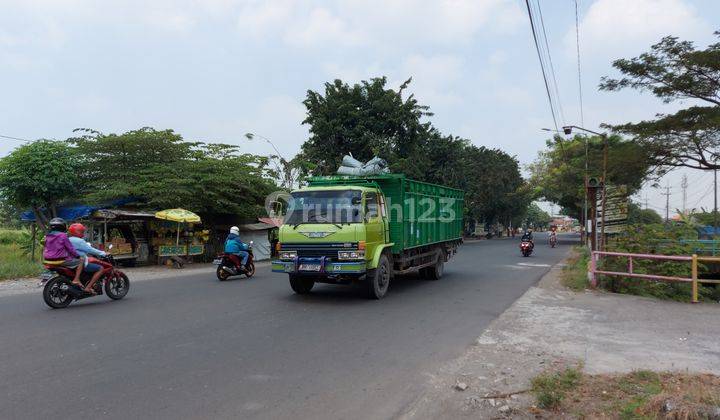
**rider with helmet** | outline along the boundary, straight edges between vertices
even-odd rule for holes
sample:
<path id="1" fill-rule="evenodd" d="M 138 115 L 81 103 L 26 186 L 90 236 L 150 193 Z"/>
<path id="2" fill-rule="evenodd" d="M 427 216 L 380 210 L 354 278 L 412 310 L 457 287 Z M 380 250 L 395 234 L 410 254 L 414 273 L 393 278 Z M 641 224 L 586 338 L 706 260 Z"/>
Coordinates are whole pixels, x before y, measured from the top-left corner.
<path id="1" fill-rule="evenodd" d="M 250 254 L 247 252 L 248 246 L 240 240 L 239 233 L 239 229 L 236 225 L 231 228 L 224 245 L 224 252 L 229 254 L 234 263 L 239 266 L 239 257 L 242 257 L 242 267 L 244 267 L 247 262 Z"/>
<path id="2" fill-rule="evenodd" d="M 534 247 L 534 243 L 533 238 L 532 229 L 528 228 L 523 234 L 521 238 L 521 242 L 529 242 L 532 250 Z"/>
<path id="3" fill-rule="evenodd" d="M 94 294 L 93 286 L 101 276 L 103 273 L 102 266 L 95 263 L 91 263 L 87 261 L 88 256 L 103 257 L 107 255 L 104 251 L 94 248 L 84 239 L 86 228 L 82 223 L 74 223 L 68 227 L 69 239 L 71 243 L 80 256 L 85 258 L 85 264 L 84 271 L 88 273 L 93 273 L 93 276 L 85 288 L 86 292 Z"/>
<path id="4" fill-rule="evenodd" d="M 84 264 L 84 260 L 71 243 L 66 233 L 67 228 L 65 220 L 57 217 L 50 220 L 49 225 L 49 231 L 45 237 L 45 244 L 43 253 L 44 263 L 47 265 L 55 265 L 76 268 L 75 276 L 71 283 L 81 288 L 83 287 L 80 278 Z"/>

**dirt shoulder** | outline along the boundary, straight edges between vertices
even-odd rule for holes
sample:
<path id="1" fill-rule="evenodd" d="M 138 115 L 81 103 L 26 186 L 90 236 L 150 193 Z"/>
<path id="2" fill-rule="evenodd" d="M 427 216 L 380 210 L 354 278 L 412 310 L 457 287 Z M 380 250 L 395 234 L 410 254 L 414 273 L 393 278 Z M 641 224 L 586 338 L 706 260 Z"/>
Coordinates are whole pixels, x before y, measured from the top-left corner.
<path id="1" fill-rule="evenodd" d="M 536 403 L 529 391 L 532 379 L 542 372 L 569 366 L 581 366 L 586 374 L 609 374 L 629 372 L 641 369 L 660 371 L 720 373 L 720 304 L 689 304 L 592 291 L 573 292 L 560 285 L 563 264 L 559 264 L 492 323 L 464 355 L 433 372 L 428 372 L 428 390 L 399 417 L 409 419 L 495 418 L 499 417 L 536 418 L 528 409 Z"/>

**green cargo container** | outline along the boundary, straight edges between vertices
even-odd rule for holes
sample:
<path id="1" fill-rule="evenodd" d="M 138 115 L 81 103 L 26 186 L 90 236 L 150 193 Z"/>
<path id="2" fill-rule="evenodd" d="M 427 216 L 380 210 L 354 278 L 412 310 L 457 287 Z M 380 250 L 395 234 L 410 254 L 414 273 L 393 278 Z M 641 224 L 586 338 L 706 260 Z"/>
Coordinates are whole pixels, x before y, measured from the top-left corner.
<path id="1" fill-rule="evenodd" d="M 383 174 L 360 177 L 338 176 L 313 177 L 309 179 L 309 186 L 354 185 L 377 187 L 385 194 L 389 219 L 390 242 L 394 243 L 392 250 L 395 255 L 410 248 L 461 239 L 463 226 L 464 191 L 439 185 L 412 180 L 401 174 Z"/>

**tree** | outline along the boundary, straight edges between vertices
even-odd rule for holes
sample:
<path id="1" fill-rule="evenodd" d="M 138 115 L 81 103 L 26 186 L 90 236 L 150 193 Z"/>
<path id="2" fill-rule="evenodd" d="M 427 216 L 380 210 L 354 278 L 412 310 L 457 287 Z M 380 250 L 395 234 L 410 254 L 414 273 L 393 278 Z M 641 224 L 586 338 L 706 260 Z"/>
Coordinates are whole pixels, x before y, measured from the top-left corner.
<path id="1" fill-rule="evenodd" d="M 173 207 L 182 207 L 203 215 L 233 214 L 245 220 L 260 216 L 265 197 L 276 188 L 267 173 L 267 159 L 256 155 L 239 153 L 239 146 L 223 144 L 207 144 L 199 142 L 185 142 L 182 137 L 171 130 L 160 131 L 147 127 L 120 134 L 103 134 L 96 131 L 83 129 L 82 136 L 71 139 L 83 152 L 82 172 L 89 182 L 85 190 L 84 201 L 103 202 L 120 198 L 133 197 L 140 200 L 139 206 L 154 210 Z"/>
<path id="2" fill-rule="evenodd" d="M 317 165 L 313 173 L 324 175 L 334 173 L 340 165 L 343 156 L 350 153 L 357 159 L 366 161 L 377 155 L 388 160 L 393 171 L 406 173 L 410 176 L 421 175 L 423 165 L 418 165 L 413 159 L 422 155 L 421 150 L 428 140 L 431 126 L 429 122 L 422 122 L 421 118 L 432 115 L 426 106 L 421 105 L 411 94 L 404 100 L 401 93 L 410 83 L 410 79 L 401 85 L 398 91 L 386 88 L 387 78 L 381 77 L 350 86 L 340 80 L 325 84 L 325 95 L 309 90 L 303 103 L 307 109 L 307 118 L 302 122 L 310 126 L 310 137 L 302 146 L 302 154 L 305 160 L 312 162 Z"/>
<path id="3" fill-rule="evenodd" d="M 558 136 L 547 142 L 547 148 L 531 166 L 531 183 L 535 189 L 536 197 L 559 204 L 567 215 L 577 218 L 581 217 L 585 191 L 584 187 L 585 177 L 585 142 L 588 142 L 588 177 L 601 177 L 603 160 L 603 140 L 600 136 L 586 137 L 577 135 L 567 141 Z M 627 185 L 629 196 L 640 189 L 650 173 L 650 162 L 641 145 L 631 141 L 625 140 L 618 136 L 609 136 L 608 141 L 608 150 L 607 183 L 613 185 Z"/>
<path id="4" fill-rule="evenodd" d="M 38 224 L 42 229 L 46 228 L 48 219 L 55 216 L 57 206 L 67 199 L 75 198 L 81 188 L 80 167 L 80 161 L 72 148 L 64 142 L 40 140 L 19 147 L 5 157 L 0 160 L 0 193 L 4 198 L 5 202 L 16 209 L 30 208 L 34 212 Z"/>
<path id="5" fill-rule="evenodd" d="M 539 207 L 536 203 L 531 203 L 528 207 L 526 217 L 526 221 L 527 225 L 536 228 L 546 228 L 552 221 L 551 215 L 546 212 Z"/>
<path id="6" fill-rule="evenodd" d="M 658 213 L 651 209 L 643 209 L 635 203 L 629 201 L 628 206 L 628 224 L 634 225 L 635 224 L 643 225 L 652 224 L 659 224 L 663 222 L 663 219 Z"/>
<path id="7" fill-rule="evenodd" d="M 634 58 L 616 60 L 613 64 L 624 76 L 618 79 L 604 77 L 600 85 L 601 90 L 616 91 L 627 88 L 649 92 L 667 103 L 679 100 L 690 100 L 707 106 L 694 105 L 670 115 L 659 114 L 655 120 L 609 126 L 616 132 L 632 136 L 648 151 L 653 160 L 653 164 L 660 174 L 670 169 L 681 166 L 699 169 L 720 169 L 718 160 L 720 149 L 720 42 L 710 45 L 704 50 L 696 49 L 693 43 L 669 36 L 652 46 L 650 51 Z M 720 37 L 720 32 L 714 33 Z"/>
<path id="8" fill-rule="evenodd" d="M 462 149 L 463 157 L 459 171 L 462 175 L 462 180 L 456 186 L 466 191 L 465 198 L 466 214 L 469 218 L 483 221 L 487 224 L 492 224 L 498 222 L 508 225 L 514 216 L 524 215 L 530 201 L 528 192 L 525 187 L 525 183 L 520 173 L 518 162 L 515 158 L 500 150 L 470 145 Z"/>

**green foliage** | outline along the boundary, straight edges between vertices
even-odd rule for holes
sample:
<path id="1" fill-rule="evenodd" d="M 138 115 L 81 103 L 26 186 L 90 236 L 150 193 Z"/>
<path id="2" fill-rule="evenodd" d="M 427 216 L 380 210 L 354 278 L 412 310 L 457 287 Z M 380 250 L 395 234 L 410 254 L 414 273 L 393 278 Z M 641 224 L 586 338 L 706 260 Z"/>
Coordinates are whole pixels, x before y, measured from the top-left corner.
<path id="1" fill-rule="evenodd" d="M 531 183 L 538 197 L 559 204 L 569 216 L 579 218 L 582 213 L 584 194 L 586 151 L 586 140 L 587 147 L 588 177 L 603 177 L 603 139 L 599 136 L 588 137 L 577 135 L 567 141 L 559 136 L 547 142 L 547 148 L 531 166 Z M 624 140 L 618 136 L 609 136 L 608 141 L 608 149 L 607 182 L 613 185 L 627 185 L 629 195 L 633 194 L 641 188 L 650 171 L 650 162 L 641 146 L 633 142 Z"/>
<path id="2" fill-rule="evenodd" d="M 33 276 L 39 274 L 42 270 L 42 265 L 38 262 L 32 262 L 28 252 L 26 250 L 30 240 L 30 233 L 26 230 L 4 229 L 0 229 L 0 262 L 0 280 L 7 279 Z"/>
<path id="3" fill-rule="evenodd" d="M 560 372 L 545 372 L 532 379 L 531 384 L 531 390 L 536 398 L 540 408 L 549 409 L 557 408 L 562 402 L 568 392 L 577 386 L 582 378 L 582 374 L 578 368 L 567 368 Z"/>
<path id="4" fill-rule="evenodd" d="M 67 144 L 63 142 L 40 140 L 19 147 L 8 155 L 0 160 L 0 193 L 8 205 L 16 209 L 21 208 L 30 208 L 35 211 L 43 227 L 47 219 L 53 216 L 55 207 L 64 200 L 76 196 L 81 186 L 81 179 L 80 174 L 81 164 L 75 151 Z"/>
<path id="5" fill-rule="evenodd" d="M 107 135 L 85 129 L 79 130 L 83 135 L 70 140 L 83 152 L 83 173 L 88 182 L 84 201 L 101 202 L 123 197 L 135 197 L 142 200 L 142 207 L 153 210 L 181 207 L 203 215 L 224 214 L 238 215 L 242 219 L 251 219 L 260 215 L 265 197 L 276 188 L 267 175 L 267 158 L 239 153 L 238 146 L 183 141 L 182 137 L 171 130 L 158 131 L 148 127 L 124 133 Z"/>
<path id="6" fill-rule="evenodd" d="M 332 174 L 337 170 L 344 155 L 349 153 L 363 162 L 376 155 L 388 160 L 392 172 L 403 173 L 413 179 L 465 189 L 466 216 L 490 223 L 498 221 L 508 223 L 510 219 L 523 217 L 532 196 L 521 176 L 517 159 L 499 150 L 474 146 L 468 140 L 442 134 L 428 122 L 422 122 L 423 118 L 431 116 L 428 107 L 421 104 L 411 95 L 403 99 L 402 92 L 410 84 L 409 79 L 396 91 L 386 87 L 387 80 L 383 77 L 369 80 L 351 86 L 339 80 L 326 84 L 324 93 L 308 91 L 306 100 L 307 118 L 303 123 L 310 126 L 311 138 L 302 145 L 302 158 L 317 165 L 311 172 L 318 174 Z"/>
<path id="7" fill-rule="evenodd" d="M 635 203 L 629 201 L 628 206 L 628 224 L 637 224 L 641 225 L 654 224 L 661 224 L 663 221 L 663 219 L 658 213 L 651 209 L 643 209 Z"/>
<path id="8" fill-rule="evenodd" d="M 698 238 L 697 231 L 691 227 L 684 224 L 647 224 L 629 226 L 627 230 L 613 240 L 608 242 L 608 251 L 647 254 L 680 255 L 690 256 L 695 252 L 695 245 L 684 240 L 694 240 Z M 682 301 L 689 301 L 691 297 L 691 287 L 689 283 L 664 282 L 655 282 L 642 279 L 615 277 L 601 277 L 599 286 L 615 292 Z M 633 259 L 633 272 L 640 274 L 649 274 L 689 278 L 691 274 L 691 266 L 689 262 Z M 628 259 L 624 257 L 604 258 L 603 269 L 611 271 L 626 271 L 628 264 Z M 699 298 L 709 300 L 715 299 L 715 290 L 710 287 L 699 285 Z"/>
<path id="9" fill-rule="evenodd" d="M 699 101 L 709 106 L 692 106 L 670 115 L 660 115 L 654 120 L 625 124 L 612 127 L 616 132 L 631 135 L 645 148 L 658 172 L 662 173 L 674 167 L 683 166 L 700 169 L 716 169 L 720 167 L 717 161 L 720 145 L 720 43 L 711 44 L 705 49 L 696 49 L 693 43 L 669 36 L 652 46 L 650 51 L 634 58 L 616 60 L 612 65 L 624 75 L 620 79 L 603 78 L 600 89 L 614 91 L 629 88 L 641 91 L 648 91 L 666 103 L 679 100 Z M 714 33 L 720 37 L 720 32 Z"/>
<path id="10" fill-rule="evenodd" d="M 714 226 L 715 220 L 718 219 L 718 224 L 720 227 L 720 214 L 716 214 L 716 212 L 713 211 L 709 212 L 700 212 L 692 214 L 692 218 L 695 223 L 700 226 Z"/>
<path id="11" fill-rule="evenodd" d="M 552 221 L 552 216 L 540 208 L 537 204 L 531 203 L 528 207 L 526 217 L 526 222 L 527 226 L 534 228 L 547 228 Z"/>
<path id="12" fill-rule="evenodd" d="M 565 286 L 576 291 L 581 291 L 586 289 L 588 285 L 588 274 L 589 252 L 587 247 L 583 246 L 578 246 L 574 248 L 572 256 L 568 260 L 566 265 L 563 269 L 561 279 L 561 283 Z"/>
<path id="13" fill-rule="evenodd" d="M 325 95 L 309 90 L 304 103 L 307 109 L 307 118 L 302 122 L 309 125 L 311 137 L 302 145 L 303 157 L 316 164 L 315 174 L 332 174 L 340 165 L 343 155 L 350 153 L 359 160 L 366 161 L 377 155 L 387 159 L 394 171 L 406 173 L 415 178 L 422 173 L 420 167 L 414 167 L 410 158 L 420 156 L 422 147 L 429 137 L 430 124 L 421 122 L 422 117 L 431 115 L 427 106 L 423 106 L 411 95 L 406 99 L 402 99 L 402 92 L 411 81 L 406 81 L 397 92 L 386 88 L 387 79 L 383 77 L 369 80 L 351 86 L 339 80 L 325 84 Z"/>

